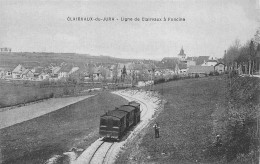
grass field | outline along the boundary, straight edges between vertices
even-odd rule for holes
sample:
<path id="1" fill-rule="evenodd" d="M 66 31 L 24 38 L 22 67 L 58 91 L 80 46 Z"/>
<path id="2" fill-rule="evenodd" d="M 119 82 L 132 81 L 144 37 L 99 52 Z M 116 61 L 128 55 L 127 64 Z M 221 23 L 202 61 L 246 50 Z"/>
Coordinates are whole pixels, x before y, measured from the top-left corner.
<path id="1" fill-rule="evenodd" d="M 219 114 L 223 111 L 225 104 L 225 80 L 220 76 L 218 77 L 213 77 L 193 79 L 189 79 L 170 82 L 155 85 L 155 90 L 160 92 L 167 101 L 164 109 L 154 121 L 158 122 L 160 127 L 160 138 L 155 138 L 154 135 L 153 124 L 150 125 L 149 129 L 142 133 L 143 137 L 137 138 L 136 143 L 140 143 L 138 145 L 134 144 L 132 148 L 127 148 L 126 152 L 119 156 L 117 163 L 124 163 L 129 162 L 129 157 L 137 163 L 168 163 L 183 164 L 206 163 L 220 163 L 222 162 L 215 159 L 210 159 L 207 155 L 207 147 L 212 144 L 215 138 L 213 135 L 213 124 L 214 116 Z M 135 149 L 137 145 L 139 149 Z M 131 151 L 132 149 L 136 152 Z"/>
<path id="2" fill-rule="evenodd" d="M 60 85 L 40 86 L 40 82 L 33 82 L 26 84 L 25 85 L 23 81 L 11 82 L 8 83 L 4 81 L 0 81 L 0 108 L 27 103 L 32 102 L 39 100 L 46 99 L 54 97 L 61 97 L 65 95 L 66 94 L 73 94 L 79 92 L 79 91 L 88 89 L 92 87 L 93 86 L 81 85 L 83 86 L 77 85 L 78 86 L 68 85 L 66 86 Z"/>
<path id="3" fill-rule="evenodd" d="M 85 148 L 98 138 L 99 116 L 105 113 L 105 111 L 113 109 L 117 106 L 124 104 L 126 100 L 108 92 L 103 92 L 98 95 L 50 113 L 37 118 L 0 130 L 0 147 L 2 156 L 0 157 L 0 164 L 2 159 L 3 164 L 38 164 L 43 163 L 53 155 L 58 155 L 69 150 L 73 147 L 81 148 Z"/>

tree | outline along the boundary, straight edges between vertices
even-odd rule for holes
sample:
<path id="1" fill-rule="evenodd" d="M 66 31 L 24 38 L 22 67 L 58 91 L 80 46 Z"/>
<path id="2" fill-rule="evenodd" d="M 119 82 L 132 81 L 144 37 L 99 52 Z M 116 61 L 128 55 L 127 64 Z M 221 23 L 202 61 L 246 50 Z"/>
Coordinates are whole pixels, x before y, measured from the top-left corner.
<path id="1" fill-rule="evenodd" d="M 236 60 L 239 56 L 239 50 L 241 46 L 240 41 L 237 39 L 236 39 L 233 44 L 233 45 L 229 47 L 227 51 L 225 51 L 224 58 L 223 57 L 224 62 L 227 66 L 229 70 L 232 69 L 232 70 L 234 69 Z"/>
<path id="2" fill-rule="evenodd" d="M 258 43 L 256 51 L 256 62 L 255 67 L 256 65 L 256 70 L 258 70 L 260 74 L 260 43 Z"/>
<path id="3" fill-rule="evenodd" d="M 112 78 L 115 84 L 116 83 L 118 82 L 118 64 L 115 64 L 115 67 L 113 67 L 112 72 Z"/>
<path id="4" fill-rule="evenodd" d="M 254 40 L 256 43 L 260 44 L 260 27 L 259 27 L 254 36 Z"/>
<path id="5" fill-rule="evenodd" d="M 131 72 L 131 81 L 132 87 L 134 84 L 135 82 L 136 84 L 136 71 L 133 69 Z"/>
<path id="6" fill-rule="evenodd" d="M 238 67 L 242 68 L 243 66 L 244 70 L 243 72 L 247 74 L 253 74 L 254 70 L 255 72 L 256 55 L 257 51 L 255 49 L 255 42 L 252 40 L 247 42 L 245 45 L 241 46 L 238 40 L 236 40 L 234 44 L 227 49 L 229 50 L 226 51 L 223 59 L 229 70 L 238 69 Z"/>
<path id="7" fill-rule="evenodd" d="M 93 83 L 94 86 L 94 78 L 93 73 L 94 75 L 94 68 L 93 64 L 89 63 L 88 62 L 87 67 L 85 64 L 86 70 L 87 68 L 87 72 L 89 76 L 89 77 Z"/>
<path id="8" fill-rule="evenodd" d="M 125 64 L 122 70 L 121 79 L 124 83 L 125 78 L 127 74 Z"/>
<path id="9" fill-rule="evenodd" d="M 254 46 L 254 43 L 252 39 L 249 46 L 249 51 L 250 49 L 249 54 L 249 74 L 252 74 L 253 70 L 252 72 L 252 67 L 254 67 L 254 62 L 256 54 Z"/>
<path id="10" fill-rule="evenodd" d="M 106 82 L 107 78 L 107 70 L 103 67 L 100 68 L 100 73 L 103 78 L 103 82 Z"/>

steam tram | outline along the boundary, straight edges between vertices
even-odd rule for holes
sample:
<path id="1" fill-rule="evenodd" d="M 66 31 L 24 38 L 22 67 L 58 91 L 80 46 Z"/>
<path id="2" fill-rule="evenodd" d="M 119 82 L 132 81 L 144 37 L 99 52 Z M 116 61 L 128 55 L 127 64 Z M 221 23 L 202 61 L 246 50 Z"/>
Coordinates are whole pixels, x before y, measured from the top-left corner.
<path id="1" fill-rule="evenodd" d="M 140 108 L 140 104 L 134 101 L 130 101 L 127 105 L 123 105 L 114 109 L 114 110 L 108 112 L 100 117 L 100 127 L 99 131 L 100 137 L 103 137 L 107 139 L 113 139 L 120 140 L 126 132 L 128 130 L 133 126 L 134 126 L 140 122 L 140 117 L 141 113 Z"/>

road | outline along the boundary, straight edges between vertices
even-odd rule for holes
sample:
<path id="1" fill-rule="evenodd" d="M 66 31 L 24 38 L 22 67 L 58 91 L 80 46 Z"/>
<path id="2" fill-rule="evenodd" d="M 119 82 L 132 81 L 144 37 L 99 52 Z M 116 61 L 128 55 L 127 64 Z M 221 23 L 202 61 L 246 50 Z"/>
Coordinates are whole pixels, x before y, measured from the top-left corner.
<path id="1" fill-rule="evenodd" d="M 63 98 L 55 98 L 41 102 L 27 106 L 20 107 L 6 111 L 0 112 L 0 129 L 8 127 L 13 125 L 19 123 L 35 118 L 40 116 L 54 111 L 83 100 L 90 97 L 95 96 L 93 95 L 90 95 L 86 96 L 73 97 Z"/>

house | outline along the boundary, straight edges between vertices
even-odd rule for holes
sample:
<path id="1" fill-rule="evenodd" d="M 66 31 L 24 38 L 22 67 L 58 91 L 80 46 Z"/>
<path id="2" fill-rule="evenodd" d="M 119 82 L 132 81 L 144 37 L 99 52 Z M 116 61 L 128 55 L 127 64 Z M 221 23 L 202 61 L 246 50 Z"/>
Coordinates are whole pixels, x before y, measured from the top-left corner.
<path id="1" fill-rule="evenodd" d="M 178 72 L 181 74 L 186 74 L 187 73 L 187 69 L 182 69 Z"/>
<path id="2" fill-rule="evenodd" d="M 156 76 L 161 76 L 162 74 L 162 72 L 158 70 L 156 70 L 154 74 Z"/>
<path id="3" fill-rule="evenodd" d="M 39 78 L 38 77 L 43 71 L 43 67 L 35 67 L 31 70 L 33 73 L 35 78 Z"/>
<path id="4" fill-rule="evenodd" d="M 72 67 L 71 71 L 68 73 L 71 74 L 79 70 L 79 67 Z"/>
<path id="5" fill-rule="evenodd" d="M 65 64 L 59 69 L 58 74 L 58 79 L 62 78 L 66 78 L 69 77 L 69 73 L 70 73 L 73 67 L 72 65 L 65 65 Z"/>
<path id="6" fill-rule="evenodd" d="M 51 71 L 52 71 L 51 76 L 55 78 L 58 78 L 59 70 L 60 72 L 61 67 L 57 66 L 53 67 L 52 66 Z"/>
<path id="7" fill-rule="evenodd" d="M 106 78 L 107 80 L 107 78 L 110 79 L 112 78 L 111 74 L 110 69 L 107 68 L 100 65 L 100 66 L 94 68 L 93 73 L 93 80 L 102 80 Z"/>
<path id="8" fill-rule="evenodd" d="M 75 67 L 71 64 L 64 64 L 63 62 L 61 67 L 56 67 L 53 71 L 54 76 L 56 74 L 58 74 L 58 79 L 62 78 L 66 78 L 70 76 L 69 75 L 79 70 L 79 67 Z"/>
<path id="9" fill-rule="evenodd" d="M 27 70 L 25 69 L 27 68 L 23 67 L 20 63 L 17 67 L 16 66 L 12 72 L 12 78 L 16 79 L 19 78 L 23 78 L 21 76 L 23 71 Z"/>
<path id="10" fill-rule="evenodd" d="M 4 78 L 5 76 L 5 69 L 4 68 L 0 68 L 0 78 Z"/>
<path id="11" fill-rule="evenodd" d="M 5 69 L 5 77 L 3 78 L 12 78 L 12 69 L 8 68 L 10 69 Z"/>
<path id="12" fill-rule="evenodd" d="M 193 57 L 194 61 L 196 61 L 196 65 L 202 65 L 204 62 L 209 60 L 210 56 L 199 56 L 197 57 Z"/>
<path id="13" fill-rule="evenodd" d="M 5 47 L 1 48 L 0 47 L 0 52 L 11 52 L 11 48 Z"/>
<path id="14" fill-rule="evenodd" d="M 38 77 L 39 80 L 45 80 L 50 78 L 50 75 L 44 72 L 42 72 Z"/>
<path id="15" fill-rule="evenodd" d="M 187 64 L 185 63 L 180 63 L 175 65 L 175 71 L 174 69 L 175 74 L 186 74 L 187 70 Z"/>
<path id="16" fill-rule="evenodd" d="M 214 66 L 219 62 L 216 60 L 206 60 L 208 61 L 204 61 L 204 63 L 200 66 Z"/>
<path id="17" fill-rule="evenodd" d="M 218 72 L 219 73 L 224 73 L 225 71 L 225 65 L 223 63 L 219 63 L 214 66 L 214 71 Z"/>
<path id="18" fill-rule="evenodd" d="M 100 68 L 99 67 L 95 67 L 93 71 L 93 79 L 95 80 L 99 80 L 99 78 L 101 74 Z"/>
<path id="19" fill-rule="evenodd" d="M 196 61 L 192 60 L 187 60 L 187 68 L 191 66 L 195 66 L 196 65 Z"/>
<path id="20" fill-rule="evenodd" d="M 203 75 L 208 75 L 210 72 L 214 72 L 214 66 L 190 66 L 187 71 L 188 74 L 191 75 L 199 74 L 200 76 Z"/>
<path id="21" fill-rule="evenodd" d="M 178 62 L 179 64 L 179 58 L 173 57 L 166 57 L 162 59 L 160 63 L 158 63 L 158 66 L 161 68 L 174 69 L 174 67 Z"/>
<path id="22" fill-rule="evenodd" d="M 27 79 L 32 80 L 34 78 L 34 74 L 31 70 L 27 69 L 25 69 L 21 74 L 20 78 L 21 77 L 23 79 Z"/>

